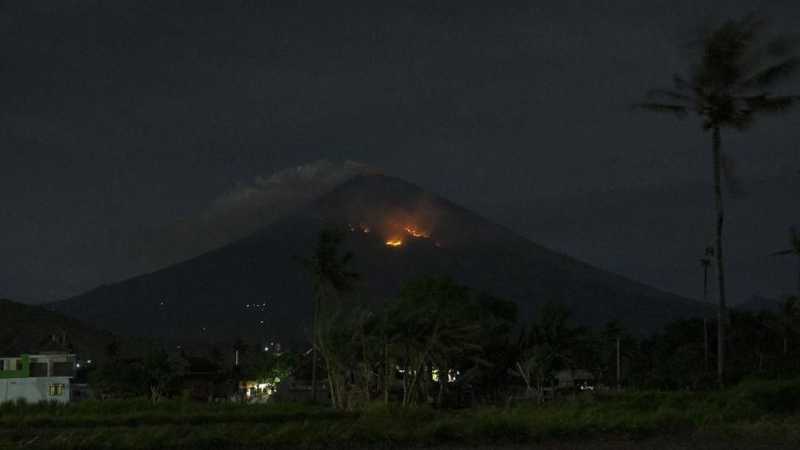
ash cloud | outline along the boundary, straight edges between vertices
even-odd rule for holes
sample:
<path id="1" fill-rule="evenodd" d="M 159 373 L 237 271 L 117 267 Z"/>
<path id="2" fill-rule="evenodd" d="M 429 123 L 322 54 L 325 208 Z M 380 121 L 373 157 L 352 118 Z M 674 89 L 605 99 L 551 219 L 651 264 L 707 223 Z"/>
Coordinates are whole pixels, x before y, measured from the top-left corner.
<path id="1" fill-rule="evenodd" d="M 380 172 L 362 163 L 351 161 L 341 163 L 320 160 L 312 163 L 283 170 L 268 176 L 259 176 L 250 182 L 241 184 L 215 198 L 208 208 L 196 215 L 150 232 L 133 244 L 131 250 L 134 259 L 140 261 L 144 271 L 154 270 L 201 254 L 245 237 L 300 208 L 342 183 L 358 175 Z"/>

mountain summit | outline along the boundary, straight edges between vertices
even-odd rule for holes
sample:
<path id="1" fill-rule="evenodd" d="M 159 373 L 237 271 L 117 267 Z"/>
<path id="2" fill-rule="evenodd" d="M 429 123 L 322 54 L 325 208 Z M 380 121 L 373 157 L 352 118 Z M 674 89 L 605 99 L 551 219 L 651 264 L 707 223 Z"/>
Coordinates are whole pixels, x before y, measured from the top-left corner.
<path id="1" fill-rule="evenodd" d="M 703 313 L 703 305 L 659 290 L 589 265 L 536 244 L 461 207 L 405 181 L 380 174 L 356 174 L 313 201 L 240 240 L 181 263 L 52 304 L 52 308 L 116 332 L 132 335 L 158 336 L 183 339 L 229 339 L 235 335 L 297 343 L 307 338 L 311 301 L 310 278 L 300 262 L 312 252 L 320 229 L 333 225 L 348 231 L 345 245 L 354 253 L 355 270 L 361 274 L 358 295 L 369 301 L 382 301 L 396 295 L 402 282 L 426 275 L 447 275 L 472 288 L 517 302 L 522 320 L 531 317 L 538 305 L 550 300 L 565 303 L 574 311 L 578 323 L 598 326 L 615 319 L 634 331 L 648 332 L 676 318 Z"/>
<path id="2" fill-rule="evenodd" d="M 166 267 L 220 247 L 245 237 L 289 214 L 308 205 L 320 196 L 330 191 L 340 184 L 358 175 L 379 173 L 376 169 L 355 161 L 335 162 L 320 160 L 286 169 L 267 176 L 260 176 L 247 183 L 239 184 L 213 199 L 208 206 L 198 213 L 165 226 L 145 231 L 135 239 L 129 252 L 130 258 L 136 262 L 137 273 L 148 272 Z"/>

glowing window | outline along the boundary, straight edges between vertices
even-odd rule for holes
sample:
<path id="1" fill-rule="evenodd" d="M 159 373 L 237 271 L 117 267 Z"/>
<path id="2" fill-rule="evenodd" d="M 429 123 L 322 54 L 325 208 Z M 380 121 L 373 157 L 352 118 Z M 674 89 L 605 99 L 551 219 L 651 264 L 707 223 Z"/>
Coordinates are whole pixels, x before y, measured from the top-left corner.
<path id="1" fill-rule="evenodd" d="M 55 384 L 50 384 L 48 388 L 49 397 L 50 396 L 61 396 L 64 394 L 65 390 L 65 384 L 62 384 L 59 383 Z"/>

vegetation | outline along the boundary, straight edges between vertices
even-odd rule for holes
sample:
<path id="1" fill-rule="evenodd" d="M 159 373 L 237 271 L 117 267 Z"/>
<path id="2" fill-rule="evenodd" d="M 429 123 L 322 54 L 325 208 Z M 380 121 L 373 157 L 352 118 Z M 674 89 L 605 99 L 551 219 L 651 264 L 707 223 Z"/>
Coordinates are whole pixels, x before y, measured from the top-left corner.
<path id="1" fill-rule="evenodd" d="M 559 304 L 545 304 L 524 328 L 518 322 L 516 304 L 474 292 L 445 278 L 427 278 L 406 284 L 397 299 L 369 309 L 358 304 L 340 308 L 319 332 L 327 348 L 324 360 L 333 408 L 349 411 L 361 410 L 379 400 L 386 408 L 395 405 L 408 408 L 427 404 L 438 409 L 483 405 L 504 405 L 511 401 L 535 400 L 539 403 L 577 393 L 579 385 L 557 382 L 557 374 L 574 371 L 592 374 L 592 389 L 609 391 L 615 389 L 638 390 L 656 389 L 702 391 L 712 387 L 714 377 L 706 361 L 717 357 L 709 348 L 703 319 L 677 320 L 655 335 L 640 337 L 627 332 L 616 323 L 594 330 L 573 325 L 569 309 Z M 155 404 L 163 398 L 185 395 L 197 373 L 202 373 L 207 392 L 223 387 L 221 394 L 190 395 L 201 400 L 235 397 L 239 380 L 256 380 L 276 390 L 278 380 L 292 379 L 301 386 L 309 380 L 310 355 L 290 352 L 260 351 L 244 352 L 248 345 L 239 340 L 234 345 L 240 352 L 240 365 L 227 369 L 218 365 L 200 370 L 195 366 L 219 361 L 219 355 L 209 360 L 185 354 L 171 355 L 156 347 L 145 358 L 122 358 L 111 348 L 106 361 L 90 372 L 90 382 L 98 398 L 126 398 L 148 395 Z M 779 312 L 731 312 L 729 342 L 739 350 L 732 357 L 728 376 L 732 383 L 751 378 L 779 380 L 800 377 L 800 310 L 792 297 Z"/>
<path id="2" fill-rule="evenodd" d="M 700 119 L 703 130 L 712 132 L 713 180 L 716 218 L 715 229 L 715 253 L 719 295 L 717 351 L 717 374 L 720 385 L 724 382 L 725 353 L 726 297 L 723 249 L 723 228 L 724 216 L 722 187 L 723 158 L 721 147 L 721 129 L 727 128 L 743 131 L 750 127 L 758 117 L 767 113 L 784 112 L 800 101 L 798 96 L 773 95 L 771 91 L 776 84 L 790 77 L 800 68 L 800 58 L 794 55 L 788 39 L 778 38 L 759 46 L 766 23 L 752 15 L 739 20 L 728 21 L 702 38 L 699 59 L 688 77 L 673 75 L 673 88 L 650 90 L 648 100 L 637 105 L 646 110 L 676 114 L 681 117 L 693 112 Z"/>
<path id="3" fill-rule="evenodd" d="M 511 407 L 484 407 L 466 410 L 444 411 L 424 407 L 406 408 L 387 408 L 380 403 L 355 412 L 342 412 L 316 406 L 293 404 L 246 405 L 236 404 L 203 404 L 181 401 L 167 401 L 154 405 L 148 400 L 89 401 L 70 405 L 41 405 L 7 404 L 0 408 L 0 448 L 15 448 L 34 443 L 38 449 L 76 449 L 106 447 L 133 449 L 156 448 L 182 448 L 347 447 L 465 444 L 471 445 L 546 442 L 606 437 L 636 441 L 664 435 L 700 436 L 704 439 L 755 439 L 786 444 L 800 440 L 800 380 L 747 382 L 728 390 L 703 393 L 650 391 L 574 397 L 545 405 L 530 404 Z"/>
<path id="4" fill-rule="evenodd" d="M 100 398 L 115 397 L 120 398 L 135 397 L 144 393 L 149 396 L 151 402 L 157 403 L 165 396 L 176 391 L 187 361 L 171 355 L 162 348 L 152 348 L 144 358 L 133 358 L 123 359 L 118 356 L 116 346 L 112 343 L 107 350 L 108 359 L 95 370 L 90 373 L 89 378 L 96 393 Z"/>
<path id="5" fill-rule="evenodd" d="M 329 344 L 325 336 L 320 331 L 325 325 L 322 321 L 334 317 L 330 308 L 335 307 L 340 296 L 351 289 L 357 275 L 348 268 L 353 255 L 349 253 L 340 254 L 339 246 L 344 236 L 335 229 L 326 229 L 321 232 L 315 251 L 312 257 L 305 261 L 305 265 L 312 277 L 313 290 L 312 327 L 312 398 L 316 401 L 317 385 L 317 354 L 321 353 L 326 360 L 329 370 L 335 369 L 335 362 L 331 360 L 334 349 Z M 335 374 L 329 373 L 329 386 L 331 390 L 331 398 L 334 403 L 341 402 L 341 393 L 336 393 Z"/>
<path id="6" fill-rule="evenodd" d="M 476 293 L 445 278 L 427 278 L 407 284 L 395 300 L 371 310 L 359 305 L 350 310 L 342 309 L 323 334 L 333 350 L 326 357 L 330 382 L 341 396 L 333 404 L 344 411 L 358 409 L 380 397 L 384 404 L 396 403 L 402 406 L 429 405 L 441 408 L 481 404 L 503 404 L 513 399 L 535 399 L 541 403 L 545 398 L 574 393 L 580 386 L 555 382 L 558 372 L 582 371 L 590 373 L 595 388 L 705 390 L 711 388 L 714 377 L 707 362 L 718 357 L 709 347 L 705 319 L 676 320 L 659 333 L 645 337 L 631 335 L 614 322 L 599 330 L 581 328 L 572 323 L 569 309 L 559 304 L 546 304 L 528 322 L 528 329 L 517 322 L 516 306 L 512 303 Z M 800 347 L 788 344 L 800 342 L 800 309 L 794 299 L 788 299 L 780 312 L 757 312 L 733 311 L 730 315 L 729 342 L 739 350 L 731 357 L 728 379 L 734 383 L 748 378 L 781 379 L 800 376 Z"/>
<path id="7" fill-rule="evenodd" d="M 582 346 L 580 340 L 586 335 L 586 330 L 570 326 L 569 321 L 570 311 L 562 305 L 553 303 L 544 305 L 534 323 L 529 334 L 523 338 L 516 367 L 518 373 L 526 385 L 526 393 L 531 394 L 535 392 L 539 401 L 543 399 L 545 385 L 552 385 L 553 379 L 553 374 L 556 370 L 574 368 L 578 359 L 578 355 Z"/>

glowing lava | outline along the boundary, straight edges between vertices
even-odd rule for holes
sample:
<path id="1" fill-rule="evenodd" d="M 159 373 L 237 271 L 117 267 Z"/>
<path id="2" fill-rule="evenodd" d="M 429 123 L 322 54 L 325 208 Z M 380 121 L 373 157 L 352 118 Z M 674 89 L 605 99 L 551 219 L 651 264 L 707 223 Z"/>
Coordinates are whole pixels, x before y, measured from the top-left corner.
<path id="1" fill-rule="evenodd" d="M 431 235 L 418 229 L 412 225 L 408 226 L 407 225 L 404 229 L 408 234 L 416 238 L 429 238 L 430 236 Z"/>
<path id="2" fill-rule="evenodd" d="M 413 225 L 406 225 L 402 230 L 408 235 L 414 238 L 425 239 L 430 238 L 430 234 L 426 232 L 421 230 Z M 398 247 L 403 246 L 404 242 L 403 238 L 393 237 L 386 240 L 385 245 L 392 247 Z"/>
<path id="3" fill-rule="evenodd" d="M 399 239 L 390 239 L 386 241 L 385 240 L 385 245 L 392 247 L 399 247 L 403 245 L 403 240 Z"/>

